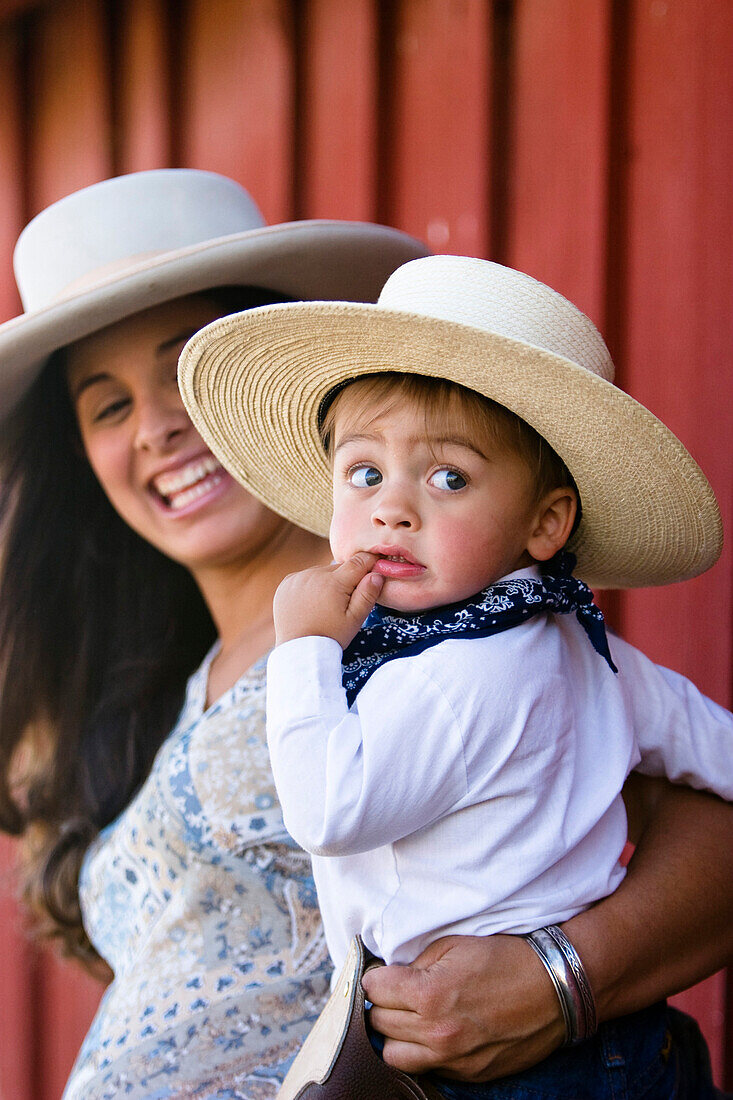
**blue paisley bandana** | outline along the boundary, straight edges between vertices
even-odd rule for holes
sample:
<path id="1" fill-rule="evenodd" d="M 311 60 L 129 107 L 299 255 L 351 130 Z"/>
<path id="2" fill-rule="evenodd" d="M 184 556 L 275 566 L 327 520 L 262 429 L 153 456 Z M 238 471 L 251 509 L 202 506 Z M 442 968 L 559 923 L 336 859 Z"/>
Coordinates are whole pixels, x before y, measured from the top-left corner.
<path id="1" fill-rule="evenodd" d="M 479 638 L 499 633 L 518 625 L 535 615 L 549 612 L 557 614 L 575 613 L 595 649 L 606 661 L 614 674 L 618 671 L 610 655 L 602 612 L 593 602 L 592 592 L 583 582 L 572 576 L 576 558 L 570 552 L 560 551 L 545 567 L 540 579 L 521 577 L 498 582 L 463 601 L 413 614 L 401 614 L 376 605 L 354 639 L 344 652 L 342 662 L 342 681 L 349 707 L 372 674 L 386 661 L 415 654 L 450 637 Z"/>

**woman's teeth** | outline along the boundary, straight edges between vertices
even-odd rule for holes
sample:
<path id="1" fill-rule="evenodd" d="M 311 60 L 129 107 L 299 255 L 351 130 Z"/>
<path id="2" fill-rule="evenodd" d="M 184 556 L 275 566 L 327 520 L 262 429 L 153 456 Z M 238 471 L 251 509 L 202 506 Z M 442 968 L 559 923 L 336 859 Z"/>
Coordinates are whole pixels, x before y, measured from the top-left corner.
<path id="1" fill-rule="evenodd" d="M 208 476 L 202 481 L 188 489 L 174 495 L 168 498 L 168 506 L 173 510 L 180 510 L 208 492 L 222 481 L 224 475 L 220 474 L 213 474 Z"/>
<path id="2" fill-rule="evenodd" d="M 212 456 L 207 456 L 177 471 L 161 475 L 154 482 L 155 489 L 171 510 L 181 510 L 209 491 L 223 480 L 223 472 L 220 463 Z"/>

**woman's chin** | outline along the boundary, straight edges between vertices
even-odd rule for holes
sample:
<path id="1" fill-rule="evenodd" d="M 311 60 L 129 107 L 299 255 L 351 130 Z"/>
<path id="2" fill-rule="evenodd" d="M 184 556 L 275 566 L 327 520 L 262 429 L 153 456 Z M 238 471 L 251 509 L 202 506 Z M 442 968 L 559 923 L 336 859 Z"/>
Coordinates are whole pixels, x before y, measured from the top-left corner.
<path id="1" fill-rule="evenodd" d="M 192 499 L 182 501 L 179 507 L 171 507 L 164 501 L 151 495 L 151 504 L 142 516 L 122 515 L 125 520 L 147 541 L 168 557 L 191 570 L 228 565 L 247 552 L 247 548 L 261 542 L 264 532 L 269 531 L 268 518 L 278 519 L 227 474 L 220 481 Z"/>

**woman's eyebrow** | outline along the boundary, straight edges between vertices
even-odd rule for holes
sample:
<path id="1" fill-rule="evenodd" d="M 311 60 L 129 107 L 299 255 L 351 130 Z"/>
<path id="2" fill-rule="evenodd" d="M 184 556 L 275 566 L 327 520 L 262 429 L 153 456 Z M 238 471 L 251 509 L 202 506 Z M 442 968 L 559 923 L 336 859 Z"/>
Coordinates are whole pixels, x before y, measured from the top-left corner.
<path id="1" fill-rule="evenodd" d="M 85 390 L 91 386 L 100 382 L 109 381 L 110 375 L 105 372 L 98 372 L 82 379 L 73 389 L 73 397 L 75 402 Z"/>
<path id="2" fill-rule="evenodd" d="M 186 343 L 194 333 L 198 331 L 199 326 L 190 326 L 170 338 L 163 341 L 156 347 L 155 352 L 156 356 L 159 356 L 170 350 L 179 344 Z"/>
<path id="3" fill-rule="evenodd" d="M 178 345 L 186 342 L 199 329 L 195 326 L 188 326 L 183 330 L 158 344 L 155 349 L 155 356 L 159 357 Z M 111 374 L 102 371 L 90 375 L 82 379 L 73 389 L 73 399 L 77 400 L 86 389 L 95 384 L 110 380 Z"/>

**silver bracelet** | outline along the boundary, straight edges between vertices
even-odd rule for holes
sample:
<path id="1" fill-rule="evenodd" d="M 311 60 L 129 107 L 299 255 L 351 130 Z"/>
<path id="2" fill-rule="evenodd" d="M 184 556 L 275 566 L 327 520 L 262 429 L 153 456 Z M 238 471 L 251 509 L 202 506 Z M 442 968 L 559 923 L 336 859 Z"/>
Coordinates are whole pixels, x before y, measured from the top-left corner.
<path id="1" fill-rule="evenodd" d="M 593 1036 L 597 1030 L 597 1018 L 594 998 L 582 963 L 573 946 L 558 926 L 552 925 L 537 930 L 523 937 L 539 956 L 551 979 L 560 1003 L 566 1031 L 565 1045 L 575 1045 Z"/>

